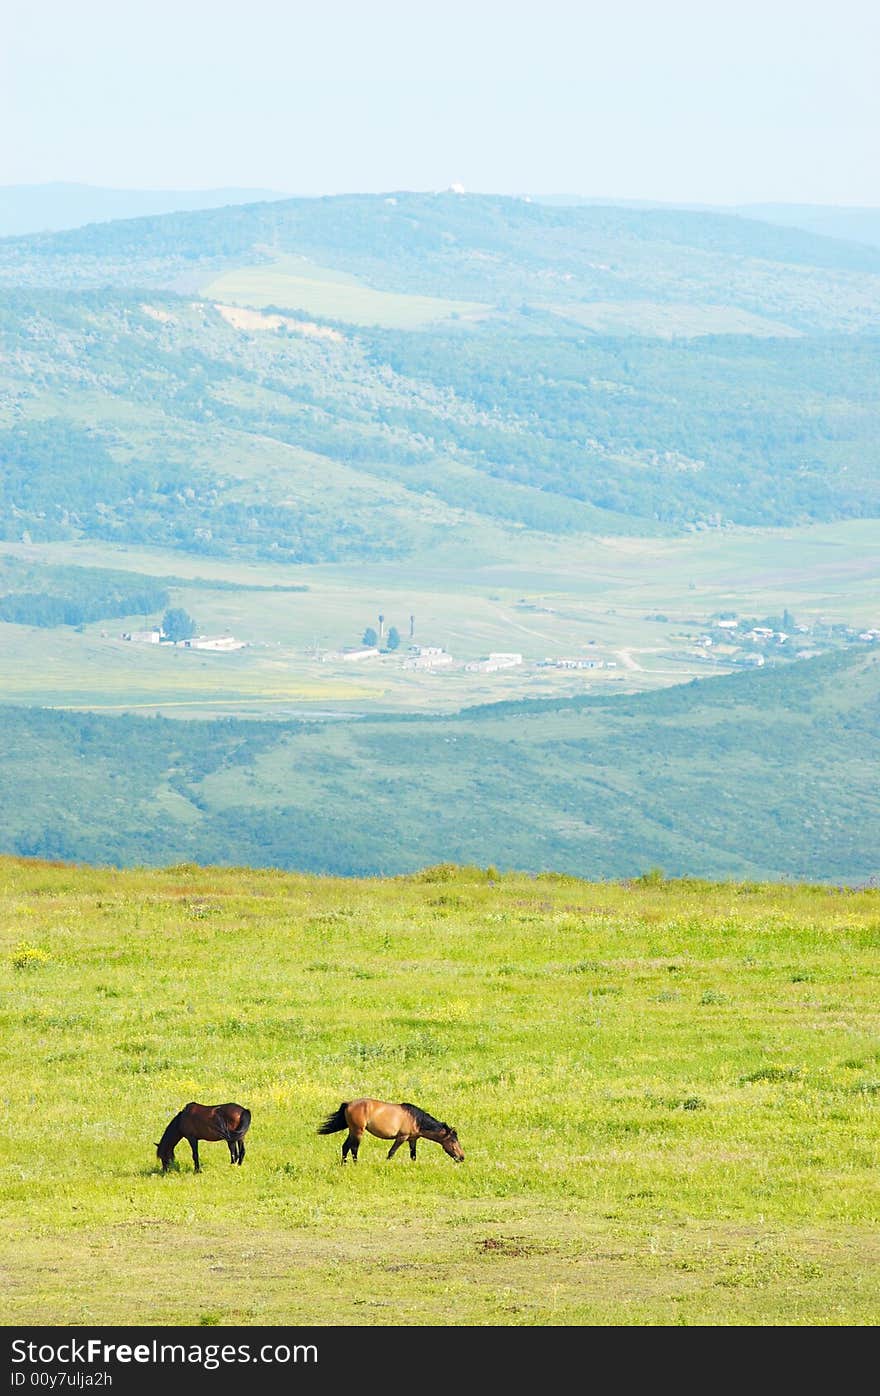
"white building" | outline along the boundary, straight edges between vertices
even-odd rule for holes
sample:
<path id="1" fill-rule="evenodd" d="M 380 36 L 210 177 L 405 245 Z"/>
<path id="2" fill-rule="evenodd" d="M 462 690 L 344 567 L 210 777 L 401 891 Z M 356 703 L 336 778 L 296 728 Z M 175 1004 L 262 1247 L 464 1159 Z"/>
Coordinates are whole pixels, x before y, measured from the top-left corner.
<path id="1" fill-rule="evenodd" d="M 403 662 L 401 667 L 405 670 L 428 670 L 450 666 L 454 661 L 452 655 L 442 650 L 438 650 L 430 653 L 410 654 Z"/>
<path id="2" fill-rule="evenodd" d="M 152 643 L 157 644 L 163 639 L 163 633 L 160 628 L 156 627 L 150 630 L 127 632 L 122 632 L 121 638 L 128 641 L 139 643 Z"/>
<path id="3" fill-rule="evenodd" d="M 174 647 L 194 650 L 220 652 L 230 652 L 242 649 L 246 646 L 243 641 L 237 640 L 233 635 L 215 637 L 199 636 L 174 642 Z"/>
<path id="4" fill-rule="evenodd" d="M 380 650 L 376 647 L 368 647 L 355 647 L 343 649 L 340 653 L 338 657 L 347 662 L 358 662 L 375 657 L 380 656 Z"/>
<path id="5" fill-rule="evenodd" d="M 559 658 L 547 658 L 539 663 L 539 667 L 546 667 L 567 670 L 597 669 L 604 666 L 604 661 L 598 659 L 578 657 L 561 657 Z"/>
<path id="6" fill-rule="evenodd" d="M 494 652 L 490 652 L 488 658 L 470 662 L 465 665 L 465 670 L 471 672 L 494 672 L 522 664 L 524 658 L 521 654 Z"/>

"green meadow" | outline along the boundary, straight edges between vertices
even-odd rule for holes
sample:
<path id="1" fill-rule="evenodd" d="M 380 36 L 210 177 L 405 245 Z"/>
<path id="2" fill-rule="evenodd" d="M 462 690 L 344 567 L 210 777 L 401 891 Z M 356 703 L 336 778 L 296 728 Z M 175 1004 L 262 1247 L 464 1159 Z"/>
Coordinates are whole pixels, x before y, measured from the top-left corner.
<path id="1" fill-rule="evenodd" d="M 478 303 L 437 297 L 375 290 L 348 273 L 318 266 L 301 256 L 282 256 L 269 263 L 246 266 L 225 272 L 202 289 L 206 298 L 257 308 L 272 307 L 295 310 L 354 325 L 407 329 L 424 326 L 443 319 L 485 315 L 491 307 Z"/>
<path id="2" fill-rule="evenodd" d="M 687 1325 L 876 1325 L 880 1312 L 877 1284 L 880 891 L 810 886 L 664 881 L 658 872 L 616 883 L 443 865 L 393 879 L 347 879 L 187 865 L 129 872 L 0 859 L 5 1123 L 0 1148 L 5 1227 L 3 1294 L 7 1322 L 24 1324 Z M 316 1125 L 343 1100 L 364 1093 L 414 1102 L 457 1127 L 467 1160 L 456 1168 L 436 1146 L 422 1143 L 416 1165 L 368 1136 L 357 1165 L 339 1166 L 341 1136 L 317 1137 Z M 177 1171 L 161 1176 L 152 1145 L 171 1116 L 189 1100 L 240 1101 L 254 1112 L 244 1167 L 231 1169 L 225 1146 L 203 1145 L 199 1177 L 182 1146 Z"/>

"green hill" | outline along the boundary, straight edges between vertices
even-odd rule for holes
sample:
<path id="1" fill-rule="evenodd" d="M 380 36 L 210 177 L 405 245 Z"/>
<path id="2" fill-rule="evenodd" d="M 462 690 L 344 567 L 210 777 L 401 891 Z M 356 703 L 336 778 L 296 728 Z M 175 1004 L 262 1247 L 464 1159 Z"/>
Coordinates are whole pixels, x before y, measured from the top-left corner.
<path id="1" fill-rule="evenodd" d="M 450 541 L 471 556 L 513 552 L 523 529 L 547 542 L 560 534 L 627 534 L 736 525 L 786 525 L 880 514 L 877 323 L 880 310 L 880 251 L 738 217 L 686 211 L 551 207 L 489 196 L 396 194 L 279 201 L 95 224 L 75 230 L 0 241 L 0 536 L 15 540 L 94 538 L 299 562 L 428 555 Z"/>
<path id="2" fill-rule="evenodd" d="M 490 705 L 447 717 L 371 717 L 322 723 L 188 722 L 3 708 L 5 740 L 0 758 L 1 850 L 103 864 L 155 864 L 173 861 L 270 866 L 343 874 L 399 873 L 444 860 L 537 871 L 550 869 L 591 877 L 629 877 L 657 865 L 674 875 L 857 882 L 876 876 L 880 814 L 874 777 L 880 757 L 880 661 L 852 650 L 765 671 L 713 678 L 643 695 Z"/>
<path id="3" fill-rule="evenodd" d="M 0 274 L 20 285 L 167 285 L 208 265 L 270 263 L 276 256 L 293 253 L 362 277 L 383 290 L 494 301 L 500 296 L 535 297 L 552 301 L 651 299 L 730 303 L 766 315 L 769 303 L 786 308 L 802 327 L 840 327 L 848 315 L 862 325 L 871 324 L 870 305 L 857 306 L 857 291 L 876 303 L 880 250 L 774 224 L 715 213 L 599 206 L 562 209 L 503 196 L 397 193 L 386 195 L 347 195 L 271 202 L 121 221 L 0 242 Z"/>

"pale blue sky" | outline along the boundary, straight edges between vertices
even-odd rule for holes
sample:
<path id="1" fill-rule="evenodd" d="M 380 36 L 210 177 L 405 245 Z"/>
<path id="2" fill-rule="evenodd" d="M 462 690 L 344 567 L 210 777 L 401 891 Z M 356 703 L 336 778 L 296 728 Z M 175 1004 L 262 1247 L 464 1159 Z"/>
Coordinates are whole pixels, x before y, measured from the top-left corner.
<path id="1" fill-rule="evenodd" d="M 724 203 L 779 201 L 880 205 L 880 7 L 875 0 L 738 0 L 720 4 L 710 0 L 568 0 L 314 0 L 234 0 L 4 0 L 0 70 L 0 184 L 66 181 L 139 188 L 265 187 L 297 193 L 443 188 L 461 181 L 469 190 Z"/>

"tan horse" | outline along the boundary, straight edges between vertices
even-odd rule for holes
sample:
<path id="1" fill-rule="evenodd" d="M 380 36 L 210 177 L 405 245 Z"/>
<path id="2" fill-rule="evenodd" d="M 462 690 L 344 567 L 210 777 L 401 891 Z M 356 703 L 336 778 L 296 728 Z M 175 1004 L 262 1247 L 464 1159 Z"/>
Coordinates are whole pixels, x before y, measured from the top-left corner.
<path id="1" fill-rule="evenodd" d="M 225 1141 L 230 1151 L 231 1163 L 241 1165 L 245 1155 L 243 1140 L 251 1121 L 251 1111 L 233 1102 L 210 1107 L 191 1101 L 171 1120 L 156 1148 L 164 1173 L 173 1162 L 175 1148 L 181 1139 L 186 1139 L 191 1148 L 195 1172 L 200 1172 L 198 1141 L 214 1142 Z"/>
<path id="2" fill-rule="evenodd" d="M 408 1143 L 411 1160 L 415 1161 L 417 1140 L 421 1138 L 439 1143 L 446 1153 L 457 1163 L 465 1159 L 455 1130 L 418 1107 L 410 1103 L 395 1104 L 371 1098 L 359 1098 L 341 1104 L 335 1113 L 329 1116 L 317 1130 L 318 1134 L 332 1134 L 348 1128 L 348 1135 L 342 1146 L 342 1164 L 350 1152 L 355 1163 L 361 1141 L 365 1131 L 383 1140 L 394 1140 L 386 1158 L 391 1159 L 402 1144 Z"/>

